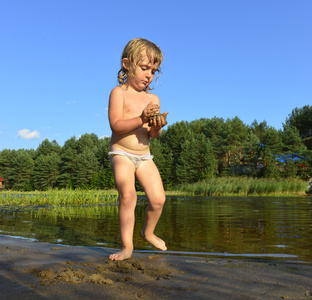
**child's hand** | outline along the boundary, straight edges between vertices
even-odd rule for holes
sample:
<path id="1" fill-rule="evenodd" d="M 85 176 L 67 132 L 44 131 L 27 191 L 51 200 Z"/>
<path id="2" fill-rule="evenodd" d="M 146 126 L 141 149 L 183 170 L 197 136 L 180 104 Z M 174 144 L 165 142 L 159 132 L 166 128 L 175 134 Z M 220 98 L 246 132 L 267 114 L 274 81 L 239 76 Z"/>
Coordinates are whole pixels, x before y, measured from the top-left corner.
<path id="1" fill-rule="evenodd" d="M 168 112 L 166 112 L 162 114 L 158 113 L 154 116 L 151 117 L 150 120 L 149 126 L 153 126 L 157 128 L 157 129 L 161 129 L 163 127 L 168 123 L 166 119 L 167 117 Z"/>
<path id="2" fill-rule="evenodd" d="M 159 114 L 159 106 L 157 104 L 153 104 L 151 101 L 143 110 L 141 116 L 142 121 L 143 119 L 143 123 L 147 123 L 147 121 L 150 125 L 150 119 L 156 115 L 158 112 Z"/>

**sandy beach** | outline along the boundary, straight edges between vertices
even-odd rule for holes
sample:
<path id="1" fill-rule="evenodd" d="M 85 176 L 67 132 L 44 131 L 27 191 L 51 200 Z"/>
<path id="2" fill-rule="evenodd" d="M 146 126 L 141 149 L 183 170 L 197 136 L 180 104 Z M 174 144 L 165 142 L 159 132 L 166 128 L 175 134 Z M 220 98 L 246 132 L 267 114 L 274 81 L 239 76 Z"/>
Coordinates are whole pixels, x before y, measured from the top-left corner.
<path id="1" fill-rule="evenodd" d="M 312 265 L 297 261 L 236 259 L 205 257 L 182 256 L 154 253 L 135 253 L 132 259 L 122 262 L 113 262 L 108 259 L 109 254 L 113 252 L 104 248 L 94 247 L 66 246 L 35 242 L 0 235 L 0 273 L 1 299 L 175 299 L 179 298 L 186 299 L 312 299 Z"/>

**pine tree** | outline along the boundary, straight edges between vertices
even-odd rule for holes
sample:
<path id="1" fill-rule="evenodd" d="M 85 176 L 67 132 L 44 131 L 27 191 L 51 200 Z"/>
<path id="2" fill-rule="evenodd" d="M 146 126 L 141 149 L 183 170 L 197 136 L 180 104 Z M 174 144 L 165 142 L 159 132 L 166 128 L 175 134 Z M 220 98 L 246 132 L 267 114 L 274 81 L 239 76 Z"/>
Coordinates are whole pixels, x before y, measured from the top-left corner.
<path id="1" fill-rule="evenodd" d="M 263 170 L 263 177 L 268 178 L 273 178 L 277 179 L 281 177 L 281 172 L 277 165 L 277 162 L 274 156 L 270 152 L 266 151 L 265 150 L 264 158 L 264 162 L 265 162 Z"/>
<path id="2" fill-rule="evenodd" d="M 207 121 L 203 129 L 203 132 L 206 137 L 211 141 L 214 153 L 214 155 L 217 161 L 217 166 L 218 174 L 221 175 L 224 171 L 226 167 L 226 163 L 227 147 L 225 129 L 225 123 L 223 118 L 219 118 L 215 117 L 214 118 L 205 120 Z"/>
<path id="3" fill-rule="evenodd" d="M 274 128 L 272 127 L 267 128 L 267 129 L 263 138 L 263 143 L 265 146 L 267 151 L 271 153 L 271 155 L 279 155 L 282 153 L 283 145 L 282 137 L 280 132 Z"/>
<path id="4" fill-rule="evenodd" d="M 14 184 L 15 176 L 13 168 L 13 161 L 16 157 L 16 150 L 13 150 L 5 149 L 0 152 L 0 167 L 1 175 L 5 181 L 5 185 L 7 189 L 11 189 L 12 188 Z"/>
<path id="5" fill-rule="evenodd" d="M 77 142 L 77 147 L 78 153 L 83 153 L 84 151 L 94 149 L 94 148 L 99 146 L 100 142 L 96 134 L 92 133 L 93 134 L 86 134 L 88 133 L 81 135 Z"/>
<path id="6" fill-rule="evenodd" d="M 228 154 L 227 157 L 228 165 L 234 165 L 239 164 L 245 142 L 247 136 L 248 128 L 238 117 L 236 117 L 232 119 L 228 119 L 225 124 L 225 128 L 227 145 Z"/>
<path id="7" fill-rule="evenodd" d="M 86 189 L 91 188 L 91 184 L 92 180 L 95 175 L 99 170 L 99 165 L 97 160 L 96 155 L 92 150 L 85 150 L 85 151 L 79 154 L 75 158 L 75 164 L 73 178 L 73 182 L 74 188 L 79 188 Z"/>
<path id="8" fill-rule="evenodd" d="M 257 120 L 254 120 L 250 127 L 253 132 L 258 138 L 260 143 L 263 144 L 264 141 L 263 140 L 266 131 L 269 127 L 266 121 L 264 121 L 260 123 L 259 124 Z"/>
<path id="9" fill-rule="evenodd" d="M 75 158 L 78 154 L 78 145 L 75 137 L 72 137 L 66 141 L 63 147 L 62 146 L 61 156 L 60 171 L 60 175 L 58 179 L 58 187 L 63 188 L 70 188 L 70 189 L 74 188 L 74 183 L 73 185 L 74 178 L 73 178 L 75 170 Z"/>
<path id="10" fill-rule="evenodd" d="M 107 137 L 102 140 L 100 140 L 100 142 L 96 155 L 99 165 L 100 168 L 99 171 L 98 183 L 100 188 L 105 189 L 110 189 L 115 187 L 115 183 L 111 167 L 110 159 L 109 158 L 108 153 L 110 150 L 110 138 Z"/>
<path id="11" fill-rule="evenodd" d="M 35 160 L 35 164 L 32 177 L 34 187 L 38 190 L 46 190 L 50 189 L 55 188 L 60 172 L 59 168 L 61 159 L 55 152 L 50 155 L 46 155 L 40 154 Z"/>
<path id="12" fill-rule="evenodd" d="M 36 156 L 45 155 L 45 156 L 50 155 L 54 153 L 58 155 L 60 154 L 61 150 L 61 148 L 58 143 L 54 140 L 51 142 L 47 139 L 45 139 L 38 147 L 36 151 Z"/>
<path id="13" fill-rule="evenodd" d="M 12 163 L 12 172 L 11 176 L 13 177 L 12 180 L 13 184 L 12 187 L 14 190 L 27 191 L 32 190 L 31 179 L 31 174 L 33 170 L 34 164 L 34 162 L 32 158 L 29 154 L 29 153 L 23 150 L 18 150 L 14 159 Z"/>
<path id="14" fill-rule="evenodd" d="M 283 152 L 287 152 L 293 154 L 302 152 L 306 150 L 306 147 L 301 138 L 298 130 L 296 127 L 292 127 L 288 124 L 284 124 L 283 127 L 283 131 L 281 132 L 281 136 L 283 143 Z"/>
<path id="15" fill-rule="evenodd" d="M 215 175 L 216 169 L 216 162 L 213 153 L 213 149 L 210 142 L 203 133 L 195 135 L 192 130 L 187 130 L 186 137 L 182 145 L 182 149 L 177 167 L 177 177 L 180 183 L 192 183 L 206 178 L 210 178 Z"/>
<path id="16" fill-rule="evenodd" d="M 303 142 L 307 147 L 308 150 L 312 150 L 312 106 L 306 105 L 301 108 L 297 108 L 293 109 L 291 113 L 286 120 L 286 124 L 292 127 L 296 127 L 298 130 L 301 138 Z"/>

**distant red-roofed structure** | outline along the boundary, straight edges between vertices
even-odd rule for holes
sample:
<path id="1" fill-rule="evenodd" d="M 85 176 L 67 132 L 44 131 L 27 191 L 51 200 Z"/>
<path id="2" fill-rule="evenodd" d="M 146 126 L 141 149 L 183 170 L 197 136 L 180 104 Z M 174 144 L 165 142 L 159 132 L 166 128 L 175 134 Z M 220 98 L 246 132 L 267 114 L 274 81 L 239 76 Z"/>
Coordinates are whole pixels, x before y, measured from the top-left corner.
<path id="1" fill-rule="evenodd" d="M 4 180 L 0 175 L 0 189 L 4 188 L 3 181 L 4 183 Z"/>

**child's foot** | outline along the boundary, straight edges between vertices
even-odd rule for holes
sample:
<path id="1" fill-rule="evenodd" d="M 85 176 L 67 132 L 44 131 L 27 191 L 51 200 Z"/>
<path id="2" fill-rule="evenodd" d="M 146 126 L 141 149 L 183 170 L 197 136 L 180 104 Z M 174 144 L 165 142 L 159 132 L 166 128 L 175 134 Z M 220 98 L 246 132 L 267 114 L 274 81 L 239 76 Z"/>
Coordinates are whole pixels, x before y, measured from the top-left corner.
<path id="1" fill-rule="evenodd" d="M 121 260 L 119 261 L 123 260 L 130 259 L 132 255 L 133 250 L 131 249 L 122 249 L 122 250 L 116 253 L 110 255 L 109 258 L 114 261 Z"/>
<path id="2" fill-rule="evenodd" d="M 163 251 L 166 251 L 167 249 L 165 242 L 161 239 L 160 238 L 153 234 L 150 236 L 148 236 L 148 237 L 144 235 L 143 230 L 140 233 L 140 234 L 142 237 L 143 238 L 157 248 Z"/>

